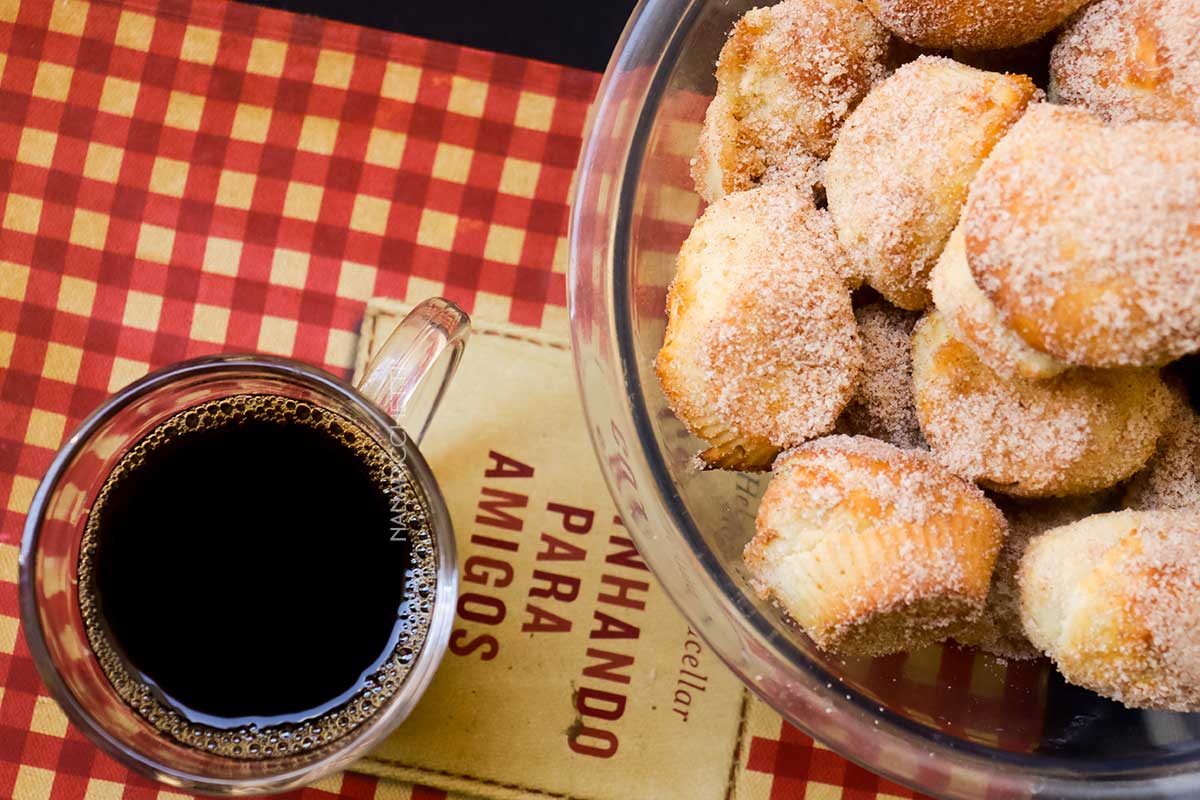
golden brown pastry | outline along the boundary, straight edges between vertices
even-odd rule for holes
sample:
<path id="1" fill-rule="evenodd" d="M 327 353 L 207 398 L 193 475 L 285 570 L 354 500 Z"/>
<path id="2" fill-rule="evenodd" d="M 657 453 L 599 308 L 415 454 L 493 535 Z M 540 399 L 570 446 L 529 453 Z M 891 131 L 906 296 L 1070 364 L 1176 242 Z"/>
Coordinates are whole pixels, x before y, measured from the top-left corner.
<path id="1" fill-rule="evenodd" d="M 1083 497 L 1028 500 L 1001 497 L 995 500 L 1008 522 L 1008 533 L 997 558 L 985 609 L 979 620 L 954 634 L 955 640 L 963 644 L 977 646 L 984 651 L 1006 659 L 1025 660 L 1039 657 L 1042 652 L 1031 644 L 1025 634 L 1020 614 L 1020 592 L 1017 577 L 1021 559 L 1029 543 L 1047 530 L 1075 522 L 1102 509 L 1112 493 L 1107 492 Z"/>
<path id="2" fill-rule="evenodd" d="M 1200 505 L 1200 418 L 1193 410 L 1182 387 L 1171 387 L 1171 409 L 1155 451 L 1144 469 L 1132 478 L 1125 492 L 1124 503 L 1127 508 L 1139 510 L 1195 508 Z"/>
<path id="3" fill-rule="evenodd" d="M 851 654 L 882 655 L 939 641 L 981 613 L 986 599 L 994 561 L 1006 531 L 1003 515 L 975 486 L 951 474 L 923 451 L 903 450 L 867 437 L 832 436 L 803 445 L 779 457 L 757 515 L 756 534 L 743 553 L 760 595 L 774 598 L 822 650 Z"/>
<path id="4" fill-rule="evenodd" d="M 804 210 L 798 218 L 805 232 L 804 238 L 793 238 L 791 246 L 799 248 L 817 246 L 819 255 L 826 259 L 827 267 L 840 277 L 848 289 L 858 289 L 863 283 L 862 276 L 838 240 L 833 219 L 827 208 L 816 208 L 811 199 L 811 187 L 806 185 L 792 173 L 786 174 L 781 173 L 768 180 L 764 180 L 762 187 L 771 192 L 793 191 L 798 195 Z M 780 230 L 786 234 L 789 228 L 785 226 Z"/>
<path id="5" fill-rule="evenodd" d="M 930 286 L 934 305 L 947 325 L 953 337 L 971 348 L 984 364 L 1002 376 L 1040 379 L 1052 377 L 1066 370 L 1070 365 L 1032 348 L 1004 323 L 995 307 L 976 284 L 967 263 L 961 223 L 951 235 L 930 276 Z"/>
<path id="6" fill-rule="evenodd" d="M 1200 126 L 1200 0 L 1100 0 L 1084 8 L 1065 27 L 1051 55 L 1051 92 L 1061 102 L 1082 105 L 1107 121 L 1157 120 L 1185 122 Z"/>
<path id="7" fill-rule="evenodd" d="M 1027 77 L 985 72 L 939 57 L 923 56 L 902 67 L 874 88 L 848 118 L 825 168 L 825 189 L 839 237 L 865 281 L 893 304 L 908 309 L 921 309 L 930 302 L 928 274 L 955 226 L 972 179 L 991 148 L 1019 116 L 1036 91 Z"/>
<path id="8" fill-rule="evenodd" d="M 885 302 L 874 302 L 855 309 L 854 313 L 863 350 L 863 367 L 857 391 L 837 422 L 837 432 L 846 434 L 870 436 L 904 448 L 927 448 L 917 418 L 913 399 L 910 350 L 912 329 L 918 317 L 915 313 L 898 309 Z"/>
<path id="9" fill-rule="evenodd" d="M 939 460 L 957 474 L 996 491 L 1016 496 L 1044 497 L 1088 494 L 1114 485 L 1142 467 L 1152 453 L 1169 409 L 1169 393 L 1155 369 L 1098 370 L 1077 368 L 1045 380 L 1002 377 L 983 364 L 969 347 L 953 338 L 940 314 L 933 312 L 916 325 L 913 336 L 913 373 L 916 408 L 924 436 Z"/>
<path id="10" fill-rule="evenodd" d="M 692 171 L 698 193 L 710 203 L 727 193 L 754 187 L 770 168 L 799 155 L 827 158 L 841 123 L 874 83 L 884 76 L 889 36 L 857 0 L 785 0 L 777 5 L 750 10 L 736 23 L 721 52 L 716 68 L 717 92 L 705 116 Z"/>
<path id="11" fill-rule="evenodd" d="M 705 112 L 691 166 L 691 173 L 696 191 L 707 202 L 714 202 L 726 194 L 751 188 L 758 184 L 767 168 L 757 148 L 740 145 L 739 122 L 731 111 L 731 91 L 722 92 L 719 88 Z"/>
<path id="12" fill-rule="evenodd" d="M 707 466 L 747 470 L 767 468 L 779 450 L 830 431 L 854 391 L 863 361 L 848 288 L 833 268 L 840 250 L 829 226 L 821 222 L 808 196 L 784 185 L 771 185 L 729 195 L 708 208 L 681 248 L 676 276 L 668 292 L 668 321 L 665 340 L 656 360 L 657 374 L 671 408 L 692 432 L 711 445 L 699 456 Z"/>
<path id="13" fill-rule="evenodd" d="M 1022 621 L 1030 641 L 1049 655 L 1067 680 L 1135 708 L 1200 711 L 1200 518 L 1193 511 L 1127 511 L 1092 516 L 1044 534 L 1030 543 L 1022 560 L 1019 575 Z"/>
<path id="14" fill-rule="evenodd" d="M 972 185 L 964 215 L 967 260 L 976 283 L 995 305 L 1005 323 L 1035 349 L 1070 363 L 1100 367 L 1159 365 L 1200 348 L 1200 152 L 1200 129 L 1176 123 L 1138 122 L 1108 126 L 1082 109 L 1038 104 L 1030 107 L 988 157 Z"/>
<path id="15" fill-rule="evenodd" d="M 781 159 L 769 165 L 759 181 L 760 186 L 779 183 L 798 189 L 816 199 L 824 194 L 824 160 L 798 150 L 794 150 L 788 153 Z M 826 215 L 828 210 L 822 209 Z M 828 222 L 832 227 L 832 219 Z"/>
<path id="16" fill-rule="evenodd" d="M 893 33 L 906 41 L 926 47 L 945 49 L 958 47 L 970 49 L 991 49 L 1012 47 L 1036 40 L 1059 25 L 1087 0 L 866 0 L 867 7 Z"/>

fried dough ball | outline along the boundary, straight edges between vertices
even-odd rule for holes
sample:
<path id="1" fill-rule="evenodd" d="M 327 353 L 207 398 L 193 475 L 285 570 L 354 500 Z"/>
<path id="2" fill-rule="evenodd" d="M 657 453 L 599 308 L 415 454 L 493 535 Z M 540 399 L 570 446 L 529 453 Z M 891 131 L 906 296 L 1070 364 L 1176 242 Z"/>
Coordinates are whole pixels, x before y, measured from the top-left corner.
<path id="1" fill-rule="evenodd" d="M 977 646 L 984 651 L 1006 659 L 1023 660 L 1038 658 L 1042 653 L 1028 641 L 1020 616 L 1020 592 L 1017 577 L 1021 559 L 1029 543 L 1039 535 L 1053 528 L 1072 523 L 1101 510 L 1111 494 L 1107 492 L 1083 497 L 1027 500 L 1000 497 L 996 502 L 1008 522 L 1008 533 L 996 561 L 985 610 L 977 622 L 954 634 L 955 640 L 963 644 Z"/>
<path id="2" fill-rule="evenodd" d="M 799 151 L 792 151 L 783 158 L 769 165 L 760 180 L 760 184 L 767 185 L 779 183 L 801 190 L 815 199 L 819 192 L 823 192 L 824 172 L 825 161 Z"/>
<path id="3" fill-rule="evenodd" d="M 1073 524 L 1051 530 L 1029 544 L 1020 566 L 1021 613 L 1026 633 L 1033 644 L 1049 654 L 1066 680 L 1132 707 L 1181 711 L 1200 711 L 1200 520 L 1193 511 L 1127 511 L 1091 516 Z"/>
<path id="4" fill-rule="evenodd" d="M 866 282 L 893 304 L 906 309 L 921 309 L 930 302 L 928 275 L 957 221 L 971 181 L 990 149 L 1019 116 L 1036 91 L 1028 77 L 984 72 L 944 58 L 924 56 L 905 65 L 873 89 L 849 117 L 825 167 L 825 188 L 838 235 Z"/>
<path id="5" fill-rule="evenodd" d="M 737 130 L 738 123 L 727 110 L 729 101 L 727 96 L 719 94 L 710 103 L 692 164 L 692 174 L 697 191 L 706 202 L 714 202 L 725 194 L 752 188 L 758 185 L 782 183 L 815 195 L 823 184 L 824 160 L 801 150 L 795 149 L 779 154 L 768 163 L 763 163 L 750 151 L 739 146 Z M 743 163 L 749 157 L 753 163 Z"/>
<path id="6" fill-rule="evenodd" d="M 1004 378 L 987 367 L 968 346 L 952 338 L 941 315 L 934 312 L 917 324 L 913 336 L 913 373 L 916 408 L 924 436 L 939 460 L 956 473 L 991 489 L 1014 496 L 1037 497 L 1082 495 L 1110 487 L 1137 471 L 1151 455 L 1169 409 L 1169 392 L 1155 369 L 1096 370 L 1074 369 L 1047 380 Z"/>
<path id="7" fill-rule="evenodd" d="M 988 157 L 972 185 L 964 215 L 967 260 L 977 284 L 995 305 L 1002 319 L 1033 348 L 1070 363 L 1099 367 L 1159 365 L 1200 348 L 1200 148 L 1200 129 L 1176 123 L 1138 122 L 1108 126 L 1082 109 L 1038 104 L 1030 107 Z"/>
<path id="8" fill-rule="evenodd" d="M 1154 454 L 1143 470 L 1130 481 L 1125 494 L 1124 503 L 1127 508 L 1141 510 L 1193 508 L 1200 505 L 1200 418 L 1192 409 L 1182 387 L 1171 387 L 1171 410 Z"/>
<path id="9" fill-rule="evenodd" d="M 760 595 L 774 598 L 821 649 L 846 654 L 882 655 L 938 642 L 980 613 L 986 600 L 993 565 L 1006 530 L 1003 515 L 976 487 L 951 474 L 923 451 L 903 450 L 867 437 L 832 436 L 803 445 L 780 456 L 757 514 L 756 533 L 743 554 Z"/>
<path id="10" fill-rule="evenodd" d="M 774 185 L 729 195 L 706 209 L 679 253 L 677 274 L 668 292 L 668 322 L 664 344 L 656 359 L 656 371 L 671 408 L 688 429 L 711 445 L 699 456 L 707 466 L 748 470 L 767 468 L 779 450 L 830 431 L 854 391 L 863 360 L 847 287 L 833 268 L 840 251 L 829 227 L 818 222 L 810 199 L 785 186 Z"/>
<path id="11" fill-rule="evenodd" d="M 805 208 L 799 218 L 805 232 L 805 237 L 794 240 L 792 244 L 797 247 L 812 247 L 811 241 L 816 241 L 817 256 L 825 259 L 830 270 L 840 277 L 847 288 L 852 290 L 860 288 L 863 282 L 861 275 L 838 240 L 832 216 L 826 208 L 819 209 L 813 204 L 811 190 L 798 179 L 790 179 L 782 175 L 769 182 L 764 181 L 763 188 L 773 193 L 794 193 L 800 198 L 796 201 Z"/>
<path id="12" fill-rule="evenodd" d="M 837 431 L 845 434 L 871 436 L 902 448 L 926 448 L 916 415 L 912 390 L 910 342 L 912 329 L 918 317 L 915 313 L 898 309 L 884 302 L 874 302 L 855 309 L 854 313 L 862 346 L 864 363 L 857 391 L 837 422 Z"/>
<path id="13" fill-rule="evenodd" d="M 751 188 L 757 184 L 766 168 L 754 149 L 739 147 L 738 122 L 730 109 L 730 95 L 719 90 L 707 107 L 691 165 L 691 173 L 696 191 L 706 202 L 714 202 L 726 194 Z"/>
<path id="14" fill-rule="evenodd" d="M 1200 126 L 1200 0 L 1100 0 L 1084 8 L 1064 29 L 1051 55 L 1051 92 L 1062 102 L 1083 105 L 1107 121 L 1124 122 L 1138 119 L 1185 122 Z"/>
<path id="15" fill-rule="evenodd" d="M 906 41 L 925 47 L 948 49 L 958 47 L 974 50 L 1008 48 L 1036 40 L 1058 26 L 1087 0 L 866 0 L 867 7 L 891 32 Z"/>
<path id="16" fill-rule="evenodd" d="M 704 120 L 692 171 L 698 193 L 710 203 L 727 193 L 754 187 L 770 167 L 801 154 L 822 159 L 827 157 L 844 119 L 874 83 L 883 78 L 890 36 L 857 0 L 785 0 L 777 5 L 750 10 L 735 24 L 721 52 L 716 69 L 717 91 Z"/>
<path id="17" fill-rule="evenodd" d="M 1005 325 L 995 307 L 976 284 L 967 263 L 961 223 L 953 232 L 931 274 L 930 285 L 934 305 L 947 325 L 953 337 L 971 348 L 984 364 L 1002 376 L 1041 379 L 1052 377 L 1066 370 L 1070 365 L 1032 348 L 1019 336 Z"/>

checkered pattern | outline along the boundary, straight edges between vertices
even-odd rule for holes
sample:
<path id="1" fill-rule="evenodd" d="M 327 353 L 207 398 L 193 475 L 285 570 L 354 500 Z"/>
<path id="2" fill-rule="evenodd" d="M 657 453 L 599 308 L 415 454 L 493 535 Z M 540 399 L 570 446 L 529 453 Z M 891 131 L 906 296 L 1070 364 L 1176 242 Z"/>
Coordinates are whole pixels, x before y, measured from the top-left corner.
<path id="1" fill-rule="evenodd" d="M 239 5 L 204 1 L 119 4 L 73 0 L 0 0 L 0 797 L 104 800 L 180 796 L 136 778 L 89 745 L 45 695 L 17 627 L 16 548 L 33 491 L 65 435 L 112 391 L 156 367 L 187 357 L 219 351 L 258 351 L 289 355 L 339 372 L 348 369 L 365 300 L 372 295 L 445 295 L 465 307 L 529 325 L 565 318 L 565 240 L 568 190 L 596 75 Z M 346 773 L 293 796 L 307 798 L 442 798 L 445 794 Z"/>
<path id="2" fill-rule="evenodd" d="M 746 762 L 749 770 L 767 774 L 772 778 L 769 793 L 770 800 L 782 800 L 806 796 L 809 788 L 814 784 L 823 784 L 833 790 L 832 794 L 846 799 L 887 797 L 902 798 L 924 797 L 878 776 L 841 758 L 792 726 L 784 724 L 777 738 L 752 737 Z"/>
<path id="3" fill-rule="evenodd" d="M 809 798 L 824 800 L 892 800 L 921 799 L 925 796 L 880 777 L 845 759 L 791 726 L 763 706 L 756 706 L 746 719 L 745 746 L 746 770 L 734 792 L 734 800 L 745 798 L 765 798 L 771 800 L 802 800 Z"/>
<path id="4" fill-rule="evenodd" d="M 959 736 L 984 745 L 1017 751 L 1027 751 L 1040 742 L 1048 668 L 1045 661 L 1001 661 L 975 650 L 947 642 L 912 653 L 905 653 L 853 663 L 842 671 L 847 682 L 864 681 L 879 692 L 872 698 L 880 704 L 948 734 Z"/>
<path id="5" fill-rule="evenodd" d="M 16 548 L 33 491 L 65 435 L 111 392 L 156 367 L 205 352 L 254 351 L 285 354 L 341 372 L 348 370 L 366 298 L 445 295 L 469 310 L 527 325 L 561 325 L 565 322 L 566 202 L 588 104 L 599 80 L 594 74 L 215 0 L 140 0 L 122 5 L 106 0 L 0 0 L 0 797 L 33 800 L 182 797 L 135 777 L 89 745 L 45 694 L 17 628 Z M 755 797 L 792 797 L 839 788 L 845 798 L 912 796 L 839 759 L 768 714 L 743 747 L 748 773 L 765 781 Z M 306 798 L 443 798 L 445 794 L 347 773 L 290 796 Z M 661 220 L 664 239 L 680 239 L 697 211 L 694 195 L 677 192 L 661 195 L 647 212 Z M 893 703 L 901 706 L 930 666 L 880 662 L 901 676 Z M 681 139 L 669 152 L 683 171 L 690 144 Z M 638 301 L 662 309 L 661 292 L 647 291 Z"/>
<path id="6" fill-rule="evenodd" d="M 1006 666 L 978 652 L 949 643 L 914 653 L 862 661 L 840 670 L 848 686 L 861 682 L 882 692 L 870 698 L 880 705 L 942 731 L 986 745 L 1026 751 L 1040 739 L 1048 667 L 1042 662 L 1009 662 Z M 772 800 L 823 798 L 830 800 L 874 800 L 927 797 L 856 766 L 782 720 L 764 704 L 752 702 L 743 735 L 745 771 L 733 799 L 768 797 Z M 932 790 L 982 798 L 1006 796 L 984 778 L 964 775 L 945 776 L 919 762 L 920 754 L 891 758 L 877 752 L 880 762 L 906 772 L 912 769 L 902 759 L 918 758 L 915 770 L 920 784 Z"/>

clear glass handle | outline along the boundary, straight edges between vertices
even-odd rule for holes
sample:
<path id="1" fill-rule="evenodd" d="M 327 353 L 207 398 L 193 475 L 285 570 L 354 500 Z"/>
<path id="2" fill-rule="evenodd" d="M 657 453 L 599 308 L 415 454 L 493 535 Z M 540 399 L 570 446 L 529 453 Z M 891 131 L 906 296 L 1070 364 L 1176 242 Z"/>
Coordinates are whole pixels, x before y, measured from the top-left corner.
<path id="1" fill-rule="evenodd" d="M 413 308 L 387 339 L 370 362 L 358 387 L 359 391 L 393 417 L 411 441 L 419 444 L 458 364 L 470 331 L 470 317 L 455 304 L 443 298 L 429 298 Z"/>

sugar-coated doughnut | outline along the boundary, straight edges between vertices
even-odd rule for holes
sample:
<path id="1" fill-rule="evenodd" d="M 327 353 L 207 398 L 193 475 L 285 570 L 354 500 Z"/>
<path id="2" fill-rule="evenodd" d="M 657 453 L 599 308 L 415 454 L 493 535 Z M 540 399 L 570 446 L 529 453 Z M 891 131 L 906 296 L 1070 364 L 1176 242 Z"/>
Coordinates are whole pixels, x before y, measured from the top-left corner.
<path id="1" fill-rule="evenodd" d="M 718 91 L 708 105 L 700 130 L 695 152 L 691 162 L 691 173 L 697 193 L 707 202 L 714 202 L 726 194 L 751 188 L 757 184 L 766 168 L 755 148 L 739 147 L 738 121 L 730 110 L 730 94 Z"/>
<path id="2" fill-rule="evenodd" d="M 1142 510 L 1195 508 L 1200 507 L 1200 417 L 1193 410 L 1182 387 L 1172 387 L 1171 409 L 1155 452 L 1143 470 L 1133 477 L 1126 488 L 1124 504 L 1127 508 Z"/>
<path id="3" fill-rule="evenodd" d="M 755 535 L 745 549 L 744 558 L 760 595 L 773 598 L 822 649 L 839 653 L 878 655 L 919 647 L 941 640 L 980 614 L 987 596 L 993 565 L 1005 533 L 1004 516 L 976 487 L 948 472 L 924 451 L 904 450 L 868 437 L 833 436 L 810 442 L 779 456 L 757 514 Z"/>
<path id="4" fill-rule="evenodd" d="M 907 309 L 921 309 L 931 301 L 927 284 L 930 271 L 958 219 L 972 179 L 991 148 L 1019 116 L 1036 91 L 1032 81 L 1023 76 L 984 72 L 941 57 L 923 56 L 907 64 L 872 89 L 847 119 L 825 168 L 825 189 L 839 237 L 867 283 L 894 304 Z"/>
<path id="5" fill-rule="evenodd" d="M 758 182 L 762 184 L 781 183 L 811 194 L 814 199 L 823 192 L 825 161 L 796 149 L 769 165 Z"/>
<path id="6" fill-rule="evenodd" d="M 931 274 L 930 285 L 934 305 L 946 323 L 953 337 L 969 346 L 988 367 L 1005 377 L 1019 376 L 1038 379 L 1052 377 L 1066 370 L 1070 365 L 1032 348 L 1018 335 L 1005 325 L 994 305 L 975 283 L 966 259 L 965 243 L 961 223 L 951 235 Z"/>
<path id="7" fill-rule="evenodd" d="M 970 49 L 986 49 L 1009 48 L 1035 40 L 1057 27 L 1087 0 L 866 0 L 867 7 L 893 33 L 906 41 L 926 47 L 945 49 L 960 47 Z"/>
<path id="8" fill-rule="evenodd" d="M 997 558 L 985 609 L 979 620 L 954 634 L 955 641 L 974 646 L 1005 659 L 1026 660 L 1040 657 L 1041 651 L 1032 645 L 1025 634 L 1020 614 L 1020 592 L 1017 577 L 1021 559 L 1030 541 L 1050 529 L 1075 522 L 1102 509 L 1111 492 L 1079 497 L 1026 500 L 1000 497 L 995 500 L 1008 522 L 1008 533 Z"/>
<path id="9" fill-rule="evenodd" d="M 916 325 L 913 336 L 913 374 L 916 409 L 924 436 L 938 459 L 957 474 L 1005 494 L 1029 497 L 1069 496 L 1091 493 L 1114 485 L 1140 469 L 1151 455 L 1169 409 L 1169 392 L 1155 369 L 1073 369 L 1046 380 L 1002 377 L 982 363 L 971 348 L 953 338 L 940 314 L 933 312 Z"/>
<path id="10" fill-rule="evenodd" d="M 1129 121 L 1137 119 L 1180 121 L 1200 126 L 1200 0 L 1099 0 L 1082 9 L 1063 30 L 1050 58 L 1052 96 L 1061 102 L 1083 105 L 1107 121 Z"/>
<path id="11" fill-rule="evenodd" d="M 856 392 L 837 422 L 837 432 L 846 434 L 870 436 L 904 448 L 925 448 L 913 401 L 910 351 L 911 333 L 918 316 L 880 301 L 858 307 L 854 311 L 863 352 L 863 369 Z"/>
<path id="12" fill-rule="evenodd" d="M 1182 711 L 1200 711 L 1200 518 L 1192 511 L 1127 511 L 1091 516 L 1073 524 L 1051 530 L 1028 544 L 1019 571 L 1021 617 L 1029 640 L 1052 658 L 1066 680 L 1133 707 Z"/>
<path id="13" fill-rule="evenodd" d="M 729 192 L 751 188 L 772 167 L 794 157 L 797 152 L 822 159 L 827 157 L 844 119 L 872 85 L 884 76 L 890 36 L 857 0 L 786 0 L 774 6 L 750 10 L 735 24 L 716 64 L 717 90 L 705 116 L 693 165 L 693 176 L 698 193 L 709 203 Z"/>
<path id="14" fill-rule="evenodd" d="M 1178 123 L 1146 122 L 1106 125 L 1083 109 L 1036 103 L 993 149 L 972 184 L 963 217 L 967 260 L 977 284 L 993 302 L 1004 321 L 1032 347 L 1069 363 L 1100 367 L 1158 365 L 1200 348 L 1200 155 L 1200 129 Z"/>
<path id="15" fill-rule="evenodd" d="M 838 240 L 833 219 L 827 208 L 818 209 L 806 202 L 806 209 L 801 218 L 807 237 L 817 242 L 818 252 L 825 259 L 830 270 L 840 277 L 846 287 L 853 290 L 860 288 L 863 282 L 861 274 Z M 796 187 L 802 196 L 809 197 L 808 187 L 780 180 L 780 185 L 787 187 Z M 796 246 L 806 246 L 806 239 L 796 241 Z M 775 183 L 765 183 L 766 188 L 772 187 Z"/>
<path id="16" fill-rule="evenodd" d="M 848 288 L 833 267 L 841 256 L 830 226 L 820 222 L 810 197 L 785 185 L 771 185 L 729 195 L 707 208 L 680 250 L 676 276 L 668 292 L 668 321 L 665 340 L 656 360 L 657 375 L 673 412 L 691 431 L 711 445 L 699 457 L 708 466 L 746 470 L 767 468 L 779 450 L 830 431 L 856 387 L 863 360 Z"/>
<path id="17" fill-rule="evenodd" d="M 798 151 L 793 151 L 777 162 L 768 167 L 757 184 L 763 187 L 780 187 L 771 191 L 795 190 L 799 203 L 803 210 L 798 219 L 819 242 L 820 251 L 828 258 L 830 268 L 844 279 L 850 289 L 858 289 L 863 281 L 858 269 L 837 241 L 836 230 L 832 217 L 827 208 L 817 208 L 814 203 L 818 193 L 823 191 L 824 161 Z M 791 226 L 784 226 L 783 232 L 787 232 Z M 803 246 L 803 240 L 799 240 L 798 246 Z"/>

